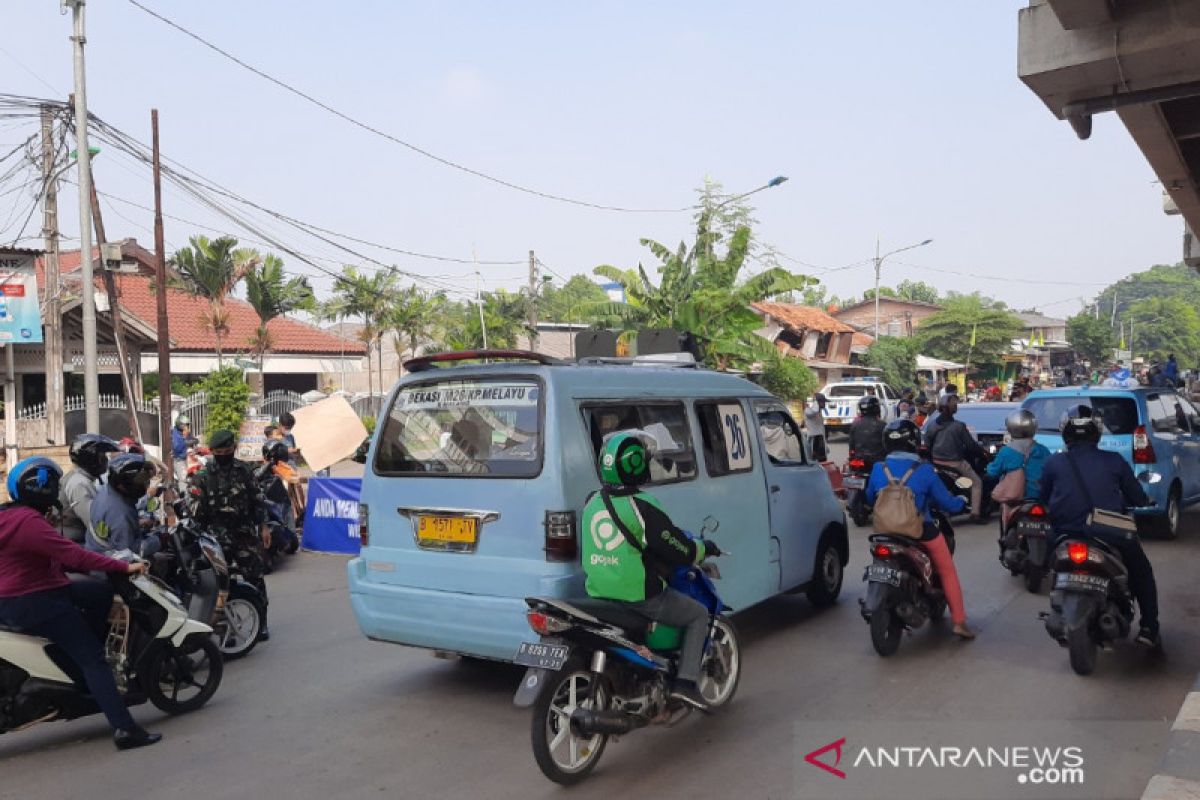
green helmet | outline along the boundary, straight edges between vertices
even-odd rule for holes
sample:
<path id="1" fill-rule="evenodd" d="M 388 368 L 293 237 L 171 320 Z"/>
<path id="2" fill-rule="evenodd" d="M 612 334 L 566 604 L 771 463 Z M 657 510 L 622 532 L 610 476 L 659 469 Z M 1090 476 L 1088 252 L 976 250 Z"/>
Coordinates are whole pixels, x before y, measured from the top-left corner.
<path id="1" fill-rule="evenodd" d="M 650 451 L 648 445 L 654 441 L 642 431 L 619 431 L 611 434 L 604 438 L 599 457 L 600 475 L 603 483 L 610 486 L 635 486 L 646 482 L 649 478 Z"/>

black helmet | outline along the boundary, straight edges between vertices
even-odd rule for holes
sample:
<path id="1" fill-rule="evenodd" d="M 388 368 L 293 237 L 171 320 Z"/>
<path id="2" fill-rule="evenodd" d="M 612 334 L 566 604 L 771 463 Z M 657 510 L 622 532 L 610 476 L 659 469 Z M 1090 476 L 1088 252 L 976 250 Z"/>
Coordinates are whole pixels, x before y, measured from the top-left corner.
<path id="1" fill-rule="evenodd" d="M 136 453 L 122 453 L 110 460 L 108 470 L 108 484 L 119 493 L 129 498 L 138 499 L 145 495 L 154 472 L 154 468 L 143 455 Z"/>
<path id="2" fill-rule="evenodd" d="M 269 440 L 262 446 L 262 453 L 264 461 L 269 462 L 280 462 L 289 460 L 289 449 L 286 443 L 280 440 Z"/>
<path id="3" fill-rule="evenodd" d="M 858 400 L 858 411 L 864 416 L 871 416 L 878 417 L 881 413 L 881 404 L 879 398 L 873 395 L 865 395 Z"/>
<path id="4" fill-rule="evenodd" d="M 9 473 L 7 481 L 7 492 L 14 503 L 28 506 L 44 513 L 52 507 L 59 505 L 59 490 L 62 470 L 49 458 L 39 456 L 27 458 L 17 463 Z"/>
<path id="5" fill-rule="evenodd" d="M 76 437 L 69 449 L 69 458 L 73 463 L 95 478 L 101 477 L 107 466 L 108 454 L 119 451 L 119 445 L 110 438 L 101 434 L 85 433 Z"/>
<path id="6" fill-rule="evenodd" d="M 1079 442 L 1085 442 L 1098 443 L 1101 437 L 1101 421 L 1095 416 L 1091 407 L 1086 405 L 1076 405 L 1068 409 L 1061 417 L 1059 426 L 1064 444 L 1069 445 Z"/>
<path id="7" fill-rule="evenodd" d="M 906 419 L 899 419 L 891 422 L 885 427 L 883 435 L 884 444 L 888 453 L 900 451 L 916 453 L 920 442 L 920 431 L 913 421 Z"/>

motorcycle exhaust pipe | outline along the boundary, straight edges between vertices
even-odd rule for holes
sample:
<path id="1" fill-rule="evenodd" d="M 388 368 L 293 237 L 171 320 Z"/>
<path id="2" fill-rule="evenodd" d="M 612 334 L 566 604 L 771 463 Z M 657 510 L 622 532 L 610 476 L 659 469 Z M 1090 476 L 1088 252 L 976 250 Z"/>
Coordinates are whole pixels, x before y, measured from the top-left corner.
<path id="1" fill-rule="evenodd" d="M 598 734 L 611 735 L 620 735 L 628 733 L 640 726 L 634 717 L 619 711 L 611 710 L 598 710 L 578 708 L 571 713 L 570 723 L 573 729 L 578 735 L 587 737 Z"/>
<path id="2" fill-rule="evenodd" d="M 1110 641 L 1121 638 L 1121 623 L 1118 617 L 1114 614 L 1110 612 L 1105 612 L 1100 615 L 1097 622 L 1098 628 L 1102 636 L 1105 641 Z"/>

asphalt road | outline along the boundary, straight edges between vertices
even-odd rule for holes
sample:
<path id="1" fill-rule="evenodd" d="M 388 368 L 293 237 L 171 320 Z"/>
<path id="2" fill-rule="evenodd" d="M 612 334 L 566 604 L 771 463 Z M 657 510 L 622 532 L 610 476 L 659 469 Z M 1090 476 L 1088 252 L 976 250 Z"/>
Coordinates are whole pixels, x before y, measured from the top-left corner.
<path id="1" fill-rule="evenodd" d="M 196 714 L 172 719 L 145 705 L 134 712 L 143 723 L 167 736 L 158 747 L 122 754 L 115 753 L 101 718 L 49 724 L 0 738 L 0 798 L 276 797 L 281 798 L 535 798 L 564 796 L 541 776 L 529 752 L 529 716 L 509 704 L 521 672 L 498 664 L 437 660 L 427 653 L 364 640 L 349 610 L 342 557 L 300 554 L 271 579 L 273 640 L 228 669 L 215 700 Z M 1162 737 L 1131 743 L 1126 770 L 1138 793 L 1157 765 L 1168 726 L 1200 667 L 1200 582 L 1200 518 L 1191 516 L 1179 541 L 1148 543 L 1163 599 L 1166 657 L 1156 660 L 1128 645 L 1102 655 L 1096 675 L 1083 680 L 1070 672 L 1066 652 L 1047 638 L 1036 614 L 1047 606 L 1046 596 L 1032 596 L 996 562 L 993 526 L 960 527 L 957 559 L 977 640 L 966 644 L 928 626 L 905 640 L 897 656 L 884 660 L 875 655 L 856 606 L 866 557 L 865 531 L 855 531 L 843 600 L 831 610 L 816 613 L 802 597 L 780 597 L 738 615 L 745 669 L 738 695 L 727 710 L 714 718 L 689 718 L 675 728 L 642 730 L 610 745 L 597 772 L 571 796 L 589 798 L 624 796 L 710 798 L 791 798 L 795 760 L 793 725 L 801 720 L 928 719 L 967 720 L 1162 720 Z"/>

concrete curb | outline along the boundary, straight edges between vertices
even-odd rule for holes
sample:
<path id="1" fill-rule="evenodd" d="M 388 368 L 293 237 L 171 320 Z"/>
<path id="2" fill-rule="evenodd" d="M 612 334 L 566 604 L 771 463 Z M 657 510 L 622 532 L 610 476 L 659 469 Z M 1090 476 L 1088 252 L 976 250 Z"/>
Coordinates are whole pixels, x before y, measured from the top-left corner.
<path id="1" fill-rule="evenodd" d="M 1172 726 L 1166 750 L 1157 774 L 1151 778 L 1141 800 L 1200 800 L 1200 677 L 1186 697 Z"/>

